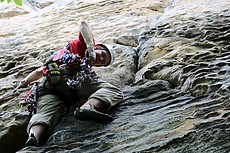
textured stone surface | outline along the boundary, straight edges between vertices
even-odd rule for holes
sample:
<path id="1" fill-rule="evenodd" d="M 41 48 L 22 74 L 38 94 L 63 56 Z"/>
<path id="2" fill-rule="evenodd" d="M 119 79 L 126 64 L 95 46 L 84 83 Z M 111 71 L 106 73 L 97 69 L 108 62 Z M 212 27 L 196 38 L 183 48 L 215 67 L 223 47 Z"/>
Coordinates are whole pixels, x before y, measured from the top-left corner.
<path id="1" fill-rule="evenodd" d="M 33 152 L 109 152 L 160 152 L 164 153 L 193 152 L 221 153 L 230 151 L 230 127 L 229 122 L 230 94 L 230 49 L 229 36 L 230 22 L 229 0 L 216 1 L 212 0 L 176 0 L 166 1 L 148 0 L 140 1 L 118 0 L 108 1 L 96 0 L 94 1 L 70 1 L 59 7 L 60 1 L 41 9 L 37 12 L 9 19 L 1 23 L 0 46 L 0 103 L 1 117 L 0 126 L 1 131 L 0 138 L 0 144 L 1 152 L 14 152 L 18 150 L 22 153 Z M 103 125 L 92 122 L 80 121 L 74 118 L 72 111 L 59 123 L 45 145 L 41 147 L 30 147 L 21 149 L 26 140 L 25 128 L 28 120 L 24 107 L 20 108 L 18 104 L 23 102 L 22 98 L 28 89 L 22 89 L 14 95 L 10 92 L 19 80 L 31 71 L 41 65 L 45 58 L 53 52 L 49 49 L 58 49 L 62 47 L 70 40 L 74 39 L 78 31 L 78 26 L 81 20 L 88 20 L 93 27 L 96 40 L 113 46 L 117 54 L 117 60 L 113 65 L 107 68 L 99 68 L 95 69 L 100 76 L 123 89 L 125 96 L 124 102 L 110 111 L 116 120 L 108 124 Z M 45 4 L 44 0 L 41 4 Z"/>

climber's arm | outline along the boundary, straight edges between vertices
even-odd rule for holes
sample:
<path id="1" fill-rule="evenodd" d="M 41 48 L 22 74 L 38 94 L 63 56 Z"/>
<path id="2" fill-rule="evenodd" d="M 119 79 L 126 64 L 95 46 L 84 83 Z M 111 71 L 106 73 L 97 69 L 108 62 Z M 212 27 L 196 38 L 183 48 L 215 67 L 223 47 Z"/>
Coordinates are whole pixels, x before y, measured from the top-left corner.
<path id="1" fill-rule="evenodd" d="M 37 69 L 30 73 L 27 77 L 20 81 L 19 85 L 17 86 L 15 90 L 19 89 L 20 88 L 27 87 L 30 83 L 40 79 L 43 75 L 43 71 L 44 67 L 41 67 Z"/>

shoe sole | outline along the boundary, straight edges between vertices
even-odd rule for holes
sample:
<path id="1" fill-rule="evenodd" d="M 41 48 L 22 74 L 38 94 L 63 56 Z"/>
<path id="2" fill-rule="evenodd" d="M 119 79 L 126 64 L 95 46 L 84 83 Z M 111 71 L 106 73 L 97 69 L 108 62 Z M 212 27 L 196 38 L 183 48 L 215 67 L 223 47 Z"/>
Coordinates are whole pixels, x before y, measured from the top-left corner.
<path id="1" fill-rule="evenodd" d="M 84 109 L 76 109 L 74 113 L 75 117 L 80 120 L 90 120 L 94 121 L 98 123 L 108 123 L 113 121 L 113 117 L 111 115 L 96 111 Z"/>
<path id="2" fill-rule="evenodd" d="M 82 36 L 87 46 L 88 47 L 90 47 L 93 51 L 94 47 L 93 40 L 93 36 L 92 32 L 90 28 L 87 24 L 88 23 L 82 22 L 81 25 L 80 29 L 81 33 Z"/>

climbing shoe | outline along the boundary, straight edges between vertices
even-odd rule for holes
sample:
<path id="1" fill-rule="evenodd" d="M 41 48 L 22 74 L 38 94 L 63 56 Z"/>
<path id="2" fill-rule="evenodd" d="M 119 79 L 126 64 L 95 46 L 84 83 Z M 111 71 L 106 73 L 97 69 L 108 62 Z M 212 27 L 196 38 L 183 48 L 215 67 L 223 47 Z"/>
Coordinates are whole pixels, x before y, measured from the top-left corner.
<path id="1" fill-rule="evenodd" d="M 38 144 L 36 138 L 32 132 L 28 139 L 26 143 L 25 142 L 25 147 L 30 146 L 38 146 Z"/>
<path id="2" fill-rule="evenodd" d="M 90 120 L 94 121 L 98 123 L 105 124 L 103 123 L 108 123 L 113 121 L 113 117 L 111 115 L 100 112 L 99 112 L 95 110 L 82 109 L 76 108 L 76 110 L 74 112 L 75 117 L 80 120 Z"/>

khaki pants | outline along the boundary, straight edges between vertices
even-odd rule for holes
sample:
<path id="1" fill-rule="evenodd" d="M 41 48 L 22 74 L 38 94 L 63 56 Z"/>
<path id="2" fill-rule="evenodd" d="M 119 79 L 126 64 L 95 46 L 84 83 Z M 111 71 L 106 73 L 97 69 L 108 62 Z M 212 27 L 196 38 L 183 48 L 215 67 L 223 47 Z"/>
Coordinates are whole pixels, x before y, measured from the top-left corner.
<path id="1" fill-rule="evenodd" d="M 48 94 L 42 96 L 38 98 L 37 102 L 38 104 L 37 113 L 31 117 L 27 130 L 28 134 L 31 127 L 32 126 L 37 124 L 41 124 L 46 125 L 50 132 L 51 131 L 65 114 L 65 109 L 67 105 L 74 105 L 73 101 L 64 101 L 63 98 L 53 94 Z M 74 97 L 77 97 L 76 102 L 82 99 L 96 98 L 101 100 L 105 102 L 109 107 L 109 108 L 123 101 L 123 95 L 122 91 L 118 88 L 108 83 L 101 81 L 98 82 L 82 86 L 74 92 Z M 80 107 L 81 104 L 76 104 Z M 61 88 L 64 89 L 66 88 Z M 66 91 L 61 91 L 64 92 Z"/>

